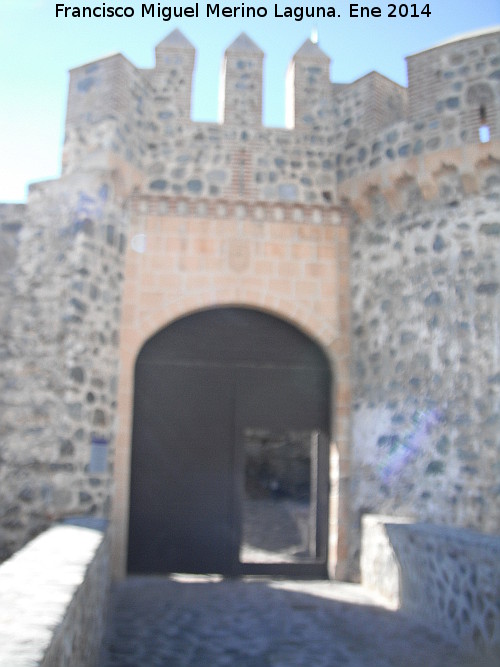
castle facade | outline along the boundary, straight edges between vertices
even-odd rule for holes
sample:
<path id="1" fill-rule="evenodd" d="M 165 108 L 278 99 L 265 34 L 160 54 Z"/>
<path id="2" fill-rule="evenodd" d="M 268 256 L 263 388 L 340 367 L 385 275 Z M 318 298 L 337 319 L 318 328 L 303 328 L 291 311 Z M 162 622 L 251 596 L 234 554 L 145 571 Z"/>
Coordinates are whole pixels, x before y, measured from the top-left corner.
<path id="1" fill-rule="evenodd" d="M 218 123 L 192 122 L 190 115 L 195 49 L 177 29 L 156 46 L 156 67 L 141 70 L 119 54 L 75 68 L 70 75 L 62 174 L 59 179 L 32 185 L 26 205 L 0 205 L 2 271 L 0 275 L 1 356 L 0 543 L 4 557 L 53 521 L 76 516 L 111 518 L 115 575 L 124 574 L 131 547 L 160 552 L 173 534 L 186 551 L 208 554 L 191 568 L 233 572 L 240 523 L 241 435 L 247 428 L 317 433 L 317 549 L 312 558 L 336 578 L 356 578 L 361 515 L 373 512 L 498 533 L 500 529 L 500 265 L 500 31 L 491 30 L 459 38 L 408 57 L 407 89 L 374 71 L 349 85 L 330 82 L 330 57 L 309 40 L 294 55 L 287 74 L 287 128 L 262 127 L 263 52 L 243 33 L 225 50 Z M 196 541 L 184 543 L 183 524 Z"/>

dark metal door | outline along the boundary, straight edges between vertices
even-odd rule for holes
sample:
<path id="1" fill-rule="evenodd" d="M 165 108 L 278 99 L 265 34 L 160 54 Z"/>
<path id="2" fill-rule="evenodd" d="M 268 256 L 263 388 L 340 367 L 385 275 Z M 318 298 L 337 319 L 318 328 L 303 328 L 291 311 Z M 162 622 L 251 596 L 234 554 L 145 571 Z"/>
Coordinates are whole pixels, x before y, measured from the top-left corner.
<path id="1" fill-rule="evenodd" d="M 231 378 L 225 369 L 205 369 L 157 363 L 139 365 L 136 376 L 135 427 L 132 466 L 129 556 L 128 567 L 131 572 L 160 572 L 168 571 L 201 572 L 225 572 L 230 566 L 232 537 L 231 516 L 232 442 L 233 426 L 231 406 L 233 393 Z"/>
<path id="2" fill-rule="evenodd" d="M 242 434 L 248 425 L 275 430 L 293 429 L 329 431 L 330 374 L 327 361 L 320 349 L 297 329 L 278 319 L 257 311 L 237 308 L 222 308 L 201 312 L 175 322 L 148 341 L 141 352 L 136 365 L 130 501 L 128 571 L 138 573 L 192 572 L 197 573 L 280 572 L 283 568 L 242 565 L 238 558 L 241 528 L 242 477 L 243 473 Z M 326 503 L 321 504 L 318 557 L 313 565 L 285 568 L 287 574 L 326 574 Z M 328 479 L 328 461 L 322 453 L 321 491 Z"/>

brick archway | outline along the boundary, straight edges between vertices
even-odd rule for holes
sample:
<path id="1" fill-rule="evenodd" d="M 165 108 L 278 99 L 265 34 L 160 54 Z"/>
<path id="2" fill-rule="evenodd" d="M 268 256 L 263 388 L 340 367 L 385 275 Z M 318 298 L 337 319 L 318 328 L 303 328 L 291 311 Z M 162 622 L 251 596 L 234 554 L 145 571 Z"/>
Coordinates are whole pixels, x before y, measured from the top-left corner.
<path id="1" fill-rule="evenodd" d="M 330 450 L 331 490 L 328 568 L 330 576 L 342 579 L 346 576 L 348 558 L 350 389 L 349 356 L 348 234 L 345 226 L 319 226 L 311 231 L 311 226 L 288 221 L 240 225 L 234 221 L 215 221 L 150 216 L 132 221 L 131 236 L 140 231 L 147 236 L 149 250 L 142 254 L 136 253 L 130 245 L 126 254 L 120 339 L 120 373 L 118 397 L 118 425 L 115 446 L 115 487 L 113 511 L 113 570 L 116 577 L 124 576 L 128 525 L 134 370 L 137 356 L 144 343 L 158 331 L 187 314 L 213 307 L 230 306 L 250 308 L 269 313 L 293 325 L 317 343 L 327 355 L 335 382 L 332 403 L 333 438 Z M 244 232 L 248 255 L 245 270 L 231 264 L 232 242 L 240 232 Z M 262 247 L 262 237 L 282 238 L 281 244 L 289 242 L 295 256 L 293 263 L 275 242 Z M 313 268 L 314 278 L 308 281 L 306 292 L 297 276 L 303 274 L 307 265 Z M 207 239 L 203 236 L 208 228 L 212 236 Z"/>

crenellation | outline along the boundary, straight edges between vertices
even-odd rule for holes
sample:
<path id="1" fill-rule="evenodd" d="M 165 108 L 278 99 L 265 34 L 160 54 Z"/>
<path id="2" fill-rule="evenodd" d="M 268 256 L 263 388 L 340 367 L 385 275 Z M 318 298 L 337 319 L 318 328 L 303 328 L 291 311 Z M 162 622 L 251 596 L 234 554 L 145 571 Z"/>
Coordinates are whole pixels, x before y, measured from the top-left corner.
<path id="1" fill-rule="evenodd" d="M 312 127 L 316 124 L 321 123 L 329 106 L 330 72 L 330 58 L 320 49 L 318 45 L 310 40 L 306 40 L 293 57 L 287 72 L 286 85 L 286 126 L 290 129 L 300 129 Z"/>
<path id="2" fill-rule="evenodd" d="M 222 66 L 220 83 L 219 118 L 220 122 L 230 124 L 239 128 L 258 127 L 262 124 L 262 83 L 264 54 L 261 49 L 243 32 L 226 50 Z"/>
<path id="3" fill-rule="evenodd" d="M 195 62 L 195 49 L 179 30 L 175 30 L 157 45 L 155 52 L 156 61 L 154 70 L 150 71 L 144 70 L 143 72 L 149 80 L 153 89 L 152 93 L 157 121 L 167 121 L 172 117 L 189 120 L 191 108 L 192 79 Z"/>
<path id="4" fill-rule="evenodd" d="M 151 191 L 177 195 L 241 196 L 237 174 L 246 174 L 258 199 L 331 203 L 337 200 L 330 173 L 341 187 L 361 177 L 369 180 L 382 169 L 393 170 L 409 160 L 478 141 L 481 126 L 491 141 L 498 135 L 498 88 L 494 51 L 498 44 L 497 32 L 479 36 L 480 48 L 471 48 L 469 40 L 443 45 L 408 58 L 409 90 L 373 71 L 351 84 L 330 83 L 330 58 L 308 39 L 293 57 L 287 76 L 287 131 L 262 127 L 262 51 L 243 33 L 225 51 L 221 83 L 221 123 L 193 123 L 190 119 L 191 89 L 195 50 L 177 29 L 158 45 L 154 70 L 137 70 L 120 55 L 72 71 L 68 107 L 67 136 L 63 160 L 66 173 L 85 156 L 91 169 L 110 152 L 148 173 Z M 99 111 L 98 91 L 104 86 L 112 91 L 111 117 Z M 463 64 L 462 48 L 468 48 L 476 60 L 488 52 L 485 69 Z M 269 157 L 254 159 L 255 154 Z M 114 76 L 119 85 L 110 83 Z"/>
<path id="5" fill-rule="evenodd" d="M 143 149 L 143 132 L 147 125 L 142 119 L 144 115 L 143 103 L 147 93 L 147 82 L 140 76 L 140 72 L 120 53 L 75 69 L 70 72 L 65 138 L 62 163 L 63 173 L 68 174 L 79 168 L 82 163 L 86 163 L 89 169 L 106 167 L 110 153 L 117 154 L 130 163 L 140 166 Z M 140 128 L 139 134 L 135 131 Z"/>
<path id="6" fill-rule="evenodd" d="M 122 54 L 115 54 L 103 59 L 70 70 L 70 75 L 66 121 L 68 125 L 83 123 L 94 124 L 107 117 L 113 118 L 127 109 L 129 98 L 129 87 L 126 82 L 134 67 Z"/>
<path id="7" fill-rule="evenodd" d="M 401 121 L 406 120 L 408 103 L 406 89 L 376 72 L 372 72 L 352 83 L 340 85 L 333 84 L 332 88 L 333 96 L 333 117 L 335 132 L 335 142 L 344 149 L 349 149 L 363 138 L 372 136 L 381 130 L 396 124 Z"/>

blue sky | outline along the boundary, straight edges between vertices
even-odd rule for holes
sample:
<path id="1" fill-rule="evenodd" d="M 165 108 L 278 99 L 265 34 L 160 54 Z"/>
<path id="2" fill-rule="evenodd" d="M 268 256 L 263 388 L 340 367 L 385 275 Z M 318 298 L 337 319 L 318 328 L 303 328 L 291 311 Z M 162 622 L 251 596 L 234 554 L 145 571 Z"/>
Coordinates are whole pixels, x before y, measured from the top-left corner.
<path id="1" fill-rule="evenodd" d="M 200 18 L 166 21 L 159 18 L 141 17 L 142 2 L 135 0 L 70 0 L 65 4 L 73 6 L 129 6 L 135 9 L 135 17 L 130 19 L 96 18 L 87 19 L 55 18 L 56 0 L 0 0 L 0 201 L 24 201 L 28 182 L 58 177 L 63 139 L 68 70 L 113 52 L 121 52 L 138 67 L 152 67 L 154 63 L 154 46 L 174 28 L 179 28 L 198 50 L 194 83 L 193 116 L 194 120 L 216 120 L 220 64 L 224 50 L 243 30 L 266 52 L 264 68 L 264 125 L 284 126 L 284 92 L 286 68 L 293 54 L 314 29 L 318 31 L 320 47 L 332 58 L 332 80 L 342 82 L 351 81 L 374 69 L 406 86 L 405 56 L 432 46 L 445 39 L 468 31 L 500 24 L 500 2 L 496 0 L 432 0 L 428 4 L 431 15 L 417 18 L 350 18 L 347 0 L 283 0 L 277 3 L 281 14 L 285 6 L 334 6 L 340 18 L 296 21 L 274 16 L 274 2 L 267 0 L 245 0 L 245 6 L 266 6 L 269 16 L 262 19 L 204 17 L 207 0 L 200 0 Z M 195 3 L 190 0 L 164 0 L 161 5 L 189 6 Z M 380 7 L 384 16 L 389 3 L 365 0 L 361 4 Z M 225 0 L 220 6 L 242 6 L 236 1 Z M 428 3 L 418 1 L 415 8 L 419 11 Z"/>

